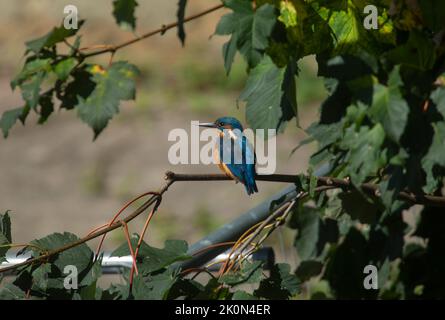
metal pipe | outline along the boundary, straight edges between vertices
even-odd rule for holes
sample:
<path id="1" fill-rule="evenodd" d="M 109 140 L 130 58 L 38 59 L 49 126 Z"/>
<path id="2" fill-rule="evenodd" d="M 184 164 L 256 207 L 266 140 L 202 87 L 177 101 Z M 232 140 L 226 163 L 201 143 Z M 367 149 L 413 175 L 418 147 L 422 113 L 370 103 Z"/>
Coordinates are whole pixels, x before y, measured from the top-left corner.
<path id="1" fill-rule="evenodd" d="M 209 246 L 224 242 L 235 241 L 248 229 L 251 227 L 267 218 L 271 211 L 271 207 L 279 205 L 295 197 L 297 193 L 295 186 L 293 185 L 287 187 L 252 209 L 248 211 L 232 221 L 226 224 L 209 235 L 190 246 L 188 252 L 191 255 L 204 249 Z M 209 250 L 205 251 L 196 255 L 191 259 L 177 265 L 183 269 L 195 268 L 203 265 L 223 252 L 227 250 L 227 248 L 221 247 L 216 247 Z M 318 169 L 314 174 L 316 176 L 322 176 L 327 175 L 331 168 L 329 164 L 325 164 Z"/>

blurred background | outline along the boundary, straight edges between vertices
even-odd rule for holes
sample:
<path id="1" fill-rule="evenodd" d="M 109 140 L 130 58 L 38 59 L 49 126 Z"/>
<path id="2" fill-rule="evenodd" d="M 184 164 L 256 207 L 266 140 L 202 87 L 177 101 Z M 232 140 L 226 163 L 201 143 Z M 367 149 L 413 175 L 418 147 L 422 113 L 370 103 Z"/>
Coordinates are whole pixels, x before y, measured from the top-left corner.
<path id="1" fill-rule="evenodd" d="M 168 161 L 168 150 L 173 143 L 167 140 L 169 130 L 182 127 L 190 132 L 190 120 L 209 122 L 221 116 L 235 116 L 245 123 L 243 104 L 238 109 L 236 102 L 246 80 L 245 64 L 238 55 L 229 77 L 225 75 L 221 50 L 226 38 L 212 35 L 223 10 L 218 11 L 186 24 L 186 46 L 182 47 L 176 35 L 176 30 L 170 30 L 165 35 L 152 37 L 117 52 L 114 61 L 127 60 L 137 66 L 142 73 L 138 81 L 136 100 L 121 105 L 119 113 L 94 143 L 92 130 L 79 120 L 75 112 L 60 111 L 51 116 L 44 126 L 37 125 L 35 116 L 29 116 L 25 127 L 18 124 L 12 129 L 7 140 L 0 138 L 0 211 L 11 210 L 14 243 L 25 243 L 53 232 L 69 231 L 81 237 L 95 227 L 105 223 L 130 199 L 146 191 L 158 189 L 164 182 L 164 172 L 168 170 L 185 173 L 218 173 L 216 166 L 196 165 L 173 166 Z M 24 42 L 43 35 L 62 21 L 64 5 L 75 4 L 86 23 L 80 32 L 83 46 L 102 44 L 116 44 L 134 37 L 133 33 L 120 30 L 112 17 L 112 0 L 70 0 L 12 1 L 0 0 L 0 112 L 22 105 L 20 93 L 11 91 L 9 82 L 20 70 L 24 61 Z M 243 187 L 229 182 L 186 182 L 175 184 L 165 195 L 159 211 L 153 220 L 145 239 L 150 245 L 161 246 L 165 239 L 183 239 L 192 243 L 261 202 L 285 186 L 279 183 L 259 182 L 259 193 L 248 198 Z M 318 106 L 326 94 L 312 57 L 299 63 L 300 71 L 297 86 L 301 130 L 292 121 L 284 133 L 277 138 L 277 173 L 296 174 L 306 170 L 309 156 L 315 146 L 307 145 L 291 155 L 292 149 L 306 137 L 303 130 L 318 117 Z M 177 0 L 141 0 L 137 9 L 137 35 L 175 21 Z M 292 233 L 287 229 L 280 234 L 276 232 L 269 240 L 270 245 L 278 245 L 277 256 L 292 260 Z M 187 5 L 186 17 L 215 5 L 220 1 L 194 0 Z M 122 231 L 117 230 L 109 235 L 104 247 L 111 250 L 124 239 Z M 129 225 L 131 232 L 140 232 L 146 215 Z M 109 55 L 96 57 L 96 63 L 108 64 Z"/>

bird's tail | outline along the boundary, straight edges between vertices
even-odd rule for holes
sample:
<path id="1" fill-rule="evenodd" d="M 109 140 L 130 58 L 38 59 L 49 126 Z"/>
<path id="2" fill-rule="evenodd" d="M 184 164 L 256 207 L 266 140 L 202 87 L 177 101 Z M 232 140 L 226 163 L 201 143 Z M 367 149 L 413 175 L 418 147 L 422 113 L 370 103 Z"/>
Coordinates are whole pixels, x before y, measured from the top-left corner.
<path id="1" fill-rule="evenodd" d="M 253 177 L 250 179 L 246 179 L 245 185 L 244 183 L 248 196 L 256 192 L 258 192 L 258 190 L 255 179 Z"/>

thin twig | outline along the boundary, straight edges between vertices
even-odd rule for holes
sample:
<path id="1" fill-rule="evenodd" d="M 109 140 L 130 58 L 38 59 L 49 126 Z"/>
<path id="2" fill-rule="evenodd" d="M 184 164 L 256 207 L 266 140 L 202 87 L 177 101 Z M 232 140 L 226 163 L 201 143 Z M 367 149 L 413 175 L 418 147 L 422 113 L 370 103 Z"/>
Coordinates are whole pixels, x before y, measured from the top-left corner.
<path id="1" fill-rule="evenodd" d="M 144 34 L 140 36 L 130 40 L 124 42 L 118 45 L 114 46 L 110 45 L 106 45 L 105 49 L 100 50 L 86 54 L 82 54 L 84 58 L 99 55 L 104 53 L 116 51 L 120 49 L 155 35 L 158 34 L 164 34 L 168 30 L 177 27 L 180 22 L 176 21 L 165 25 L 164 25 L 157 29 Z M 197 14 L 184 18 L 183 23 L 185 23 L 201 17 L 219 9 L 225 6 L 221 4 L 203 11 Z"/>
<path id="2" fill-rule="evenodd" d="M 26 261 L 9 266 L 0 269 L 0 273 L 1 273 L 16 269 L 23 266 L 26 266 L 33 263 L 37 263 L 47 259 L 60 253 L 80 245 L 116 229 L 122 226 L 122 221 L 126 223 L 131 221 L 142 213 L 157 201 L 158 195 L 151 197 L 129 215 L 122 220 L 116 222 L 104 229 L 98 231 L 71 243 L 70 243 L 59 248 L 55 249 L 37 257 L 26 260 Z M 173 184 L 173 181 L 167 181 L 166 184 L 156 193 L 162 194 L 167 191 L 169 187 Z"/>
<path id="3" fill-rule="evenodd" d="M 124 233 L 129 249 L 130 254 L 132 258 L 132 269 L 134 268 L 137 276 L 139 272 L 138 271 L 136 257 L 132 246 L 130 237 L 127 223 L 124 222 L 124 221 L 120 221 L 123 226 Z"/>

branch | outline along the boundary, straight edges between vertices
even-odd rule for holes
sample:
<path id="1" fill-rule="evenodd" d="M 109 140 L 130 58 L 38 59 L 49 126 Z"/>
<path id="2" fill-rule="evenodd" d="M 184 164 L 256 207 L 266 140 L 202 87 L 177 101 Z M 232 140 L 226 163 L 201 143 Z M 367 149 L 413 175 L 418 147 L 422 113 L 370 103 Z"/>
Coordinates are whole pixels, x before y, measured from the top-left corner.
<path id="1" fill-rule="evenodd" d="M 78 240 L 56 249 L 34 258 L 32 258 L 20 263 L 0 269 L 0 273 L 16 269 L 23 266 L 49 259 L 49 258 L 91 240 L 123 226 L 138 216 L 157 201 L 159 197 L 169 189 L 170 185 L 172 185 L 174 181 L 169 180 L 157 193 L 151 197 L 129 215 L 126 218 L 121 220 L 114 223 L 108 227 L 100 230 L 96 232 L 90 234 Z"/>
<path id="2" fill-rule="evenodd" d="M 162 26 L 162 27 L 144 34 L 131 40 L 129 40 L 118 45 L 112 46 L 114 45 L 108 45 L 103 49 L 86 54 L 81 55 L 85 58 L 102 54 L 110 52 L 113 53 L 120 49 L 150 37 L 160 33 L 163 34 L 170 29 L 177 27 L 180 22 L 176 21 Z M 224 5 L 220 4 L 194 15 L 184 18 L 183 23 L 185 23 L 194 20 L 210 13 L 224 7 Z"/>
<path id="3" fill-rule="evenodd" d="M 407 191 L 401 191 L 398 195 L 398 199 L 415 204 L 419 204 L 431 206 L 445 207 L 445 197 L 435 196 L 423 194 L 417 194 Z M 168 171 L 166 174 L 166 179 L 173 181 L 221 181 L 232 180 L 231 178 L 223 174 L 179 174 Z M 317 177 L 317 186 L 332 186 L 344 189 L 354 189 L 355 187 L 349 179 L 344 179 L 329 177 Z M 296 183 L 301 176 L 298 175 L 272 174 L 270 175 L 257 175 L 255 179 L 258 181 Z M 376 184 L 368 183 L 364 183 L 359 187 L 366 193 L 376 196 L 380 196 L 379 186 Z"/>
<path id="4" fill-rule="evenodd" d="M 89 241 L 116 229 L 131 221 L 145 211 L 149 207 L 157 202 L 159 198 L 163 195 L 174 182 L 185 181 L 227 181 L 232 179 L 222 174 L 178 174 L 168 171 L 165 177 L 167 182 L 161 189 L 125 218 L 112 224 L 107 227 L 94 232 L 78 240 L 39 256 L 17 264 L 0 269 L 0 273 L 16 269 L 23 266 L 49 259 L 53 256 Z M 399 193 L 398 198 L 414 204 L 422 204 L 430 206 L 436 206 L 445 207 L 445 197 L 426 195 L 418 195 L 405 191 Z M 350 189 L 356 188 L 348 179 L 342 179 L 327 177 L 317 177 L 318 191 L 325 190 L 320 187 Z M 255 180 L 262 181 L 296 183 L 300 176 L 296 175 L 273 174 L 271 175 L 257 175 Z M 376 184 L 365 183 L 360 186 L 361 190 L 379 197 L 380 192 Z"/>

